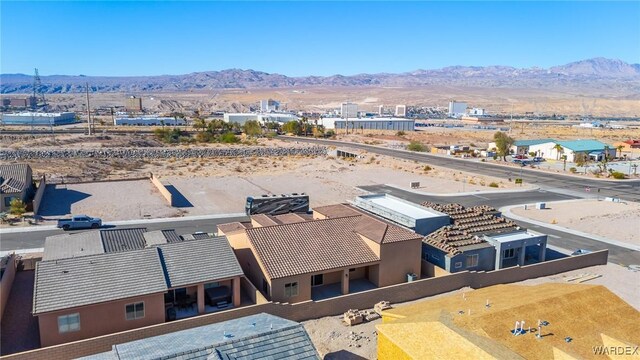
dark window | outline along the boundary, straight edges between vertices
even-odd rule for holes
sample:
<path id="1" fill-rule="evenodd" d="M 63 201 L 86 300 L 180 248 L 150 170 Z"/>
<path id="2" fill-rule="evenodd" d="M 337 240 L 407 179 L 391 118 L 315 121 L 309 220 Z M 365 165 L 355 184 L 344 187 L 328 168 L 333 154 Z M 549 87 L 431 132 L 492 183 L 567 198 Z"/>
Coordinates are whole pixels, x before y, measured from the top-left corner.
<path id="1" fill-rule="evenodd" d="M 126 319 L 128 320 L 132 320 L 144 318 L 144 302 L 138 302 L 140 303 L 128 304 L 126 306 Z"/>
<path id="2" fill-rule="evenodd" d="M 323 274 L 319 274 L 317 275 L 313 275 L 311 278 L 311 284 L 312 286 L 316 286 L 323 285 Z"/>

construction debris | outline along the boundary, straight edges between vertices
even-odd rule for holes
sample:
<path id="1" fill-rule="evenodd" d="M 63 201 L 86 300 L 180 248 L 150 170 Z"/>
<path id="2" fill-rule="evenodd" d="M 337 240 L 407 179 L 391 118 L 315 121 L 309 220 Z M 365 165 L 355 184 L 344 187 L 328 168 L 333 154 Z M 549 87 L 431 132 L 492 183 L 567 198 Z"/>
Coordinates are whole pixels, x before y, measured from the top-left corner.
<path id="1" fill-rule="evenodd" d="M 361 313 L 361 312 L 356 309 L 351 309 L 344 313 L 343 319 L 346 324 L 350 326 L 356 325 L 361 323 L 364 321 L 364 317 Z"/>
<path id="2" fill-rule="evenodd" d="M 382 315 L 382 311 L 387 310 L 393 308 L 390 306 L 390 302 L 386 301 L 380 301 L 374 305 L 374 310 L 377 314 L 381 316 Z"/>

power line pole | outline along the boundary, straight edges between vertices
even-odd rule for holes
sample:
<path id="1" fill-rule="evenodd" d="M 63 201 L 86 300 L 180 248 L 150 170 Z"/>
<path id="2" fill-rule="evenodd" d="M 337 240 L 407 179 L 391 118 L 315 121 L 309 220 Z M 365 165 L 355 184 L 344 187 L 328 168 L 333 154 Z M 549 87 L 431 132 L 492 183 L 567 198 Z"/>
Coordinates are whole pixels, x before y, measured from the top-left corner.
<path id="1" fill-rule="evenodd" d="M 91 116 L 90 111 L 89 94 L 88 85 L 88 81 L 86 84 L 86 90 L 87 114 L 88 120 L 87 118 L 88 128 L 88 135 L 92 135 Z"/>

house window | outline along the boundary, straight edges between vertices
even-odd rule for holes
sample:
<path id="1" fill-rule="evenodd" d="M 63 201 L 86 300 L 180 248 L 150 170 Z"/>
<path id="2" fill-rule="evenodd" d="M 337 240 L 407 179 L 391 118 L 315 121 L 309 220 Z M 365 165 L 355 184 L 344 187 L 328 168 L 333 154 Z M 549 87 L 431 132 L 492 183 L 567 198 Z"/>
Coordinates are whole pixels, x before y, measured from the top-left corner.
<path id="1" fill-rule="evenodd" d="M 218 287 L 220 286 L 219 282 L 211 282 L 213 283 L 208 283 L 204 284 L 204 288 L 205 290 L 208 289 Z"/>
<path id="2" fill-rule="evenodd" d="M 298 283 L 296 282 L 292 282 L 294 283 L 287 283 L 285 284 L 284 293 L 285 297 L 291 297 L 298 296 Z"/>
<path id="3" fill-rule="evenodd" d="M 478 266 L 478 262 L 479 256 L 478 254 L 474 254 L 472 255 L 468 255 L 466 258 L 466 266 L 467 268 L 474 267 Z"/>
<path id="4" fill-rule="evenodd" d="M 516 257 L 515 256 L 515 249 L 513 248 L 509 248 L 511 249 L 506 249 L 503 251 L 504 255 L 503 258 L 507 259 Z"/>
<path id="5" fill-rule="evenodd" d="M 73 314 L 65 315 L 58 317 L 58 325 L 59 333 L 64 333 L 78 331 L 80 330 L 80 317 L 78 312 Z"/>
<path id="6" fill-rule="evenodd" d="M 126 306 L 126 319 L 128 320 L 132 320 L 144 318 L 144 302 L 138 302 L 140 303 L 128 304 Z"/>
<path id="7" fill-rule="evenodd" d="M 357 270 L 355 268 L 351 268 L 350 267 L 349 272 L 354 272 Z"/>
<path id="8" fill-rule="evenodd" d="M 454 268 L 455 267 L 457 269 L 462 267 L 462 262 L 455 262 Z"/>

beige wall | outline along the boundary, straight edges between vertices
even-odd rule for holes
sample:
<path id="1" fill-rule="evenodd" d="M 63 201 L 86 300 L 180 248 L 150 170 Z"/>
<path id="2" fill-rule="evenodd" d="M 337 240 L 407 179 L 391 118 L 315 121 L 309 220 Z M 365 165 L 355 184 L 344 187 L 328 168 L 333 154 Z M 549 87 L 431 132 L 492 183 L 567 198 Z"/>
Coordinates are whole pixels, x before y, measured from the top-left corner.
<path id="1" fill-rule="evenodd" d="M 271 287 L 271 280 L 266 276 L 266 272 L 256 257 L 245 232 L 243 231 L 240 231 L 226 234 L 228 240 L 235 253 L 236 257 L 238 260 L 245 275 L 255 286 L 258 290 L 262 292 L 267 299 L 271 299 L 270 289 Z M 263 289 L 263 280 L 266 281 L 269 287 L 269 290 L 266 294 Z"/>
<path id="2" fill-rule="evenodd" d="M 420 279 L 421 273 L 421 251 L 422 247 L 421 239 L 404 241 L 386 244 L 382 244 L 380 252 L 379 286 L 381 287 L 406 282 L 408 273 L 415 273 Z"/>
<path id="3" fill-rule="evenodd" d="M 46 187 L 46 178 L 43 174 L 39 182 L 38 187 L 33 200 L 33 213 L 37 215 L 40 206 L 42 202 L 42 198 Z"/>
<path id="4" fill-rule="evenodd" d="M 172 194 L 170 193 L 162 182 L 151 173 L 150 176 L 150 180 L 155 187 L 157 188 L 160 193 L 168 202 L 170 206 L 173 206 Z"/>
<path id="5" fill-rule="evenodd" d="M 296 303 L 311 300 L 311 274 L 303 274 L 289 277 L 271 280 L 272 287 L 271 288 L 271 301 L 278 302 Z M 293 282 L 298 282 L 298 296 L 289 297 L 285 297 L 284 290 L 286 283 L 291 283 Z"/>
<path id="6" fill-rule="evenodd" d="M 441 277 L 427 279 L 346 295 L 316 302 L 310 301 L 294 304 L 280 304 L 268 303 L 237 308 L 147 327 L 56 346 L 29 351 L 3 357 L 8 360 L 44 360 L 77 358 L 111 350 L 112 345 L 220 322 L 265 312 L 294 321 L 301 321 L 340 314 L 351 308 L 370 308 L 379 301 L 384 300 L 396 303 L 414 300 L 459 289 L 468 286 L 475 288 L 490 286 L 493 281 L 515 282 L 527 278 L 534 278 L 607 263 L 608 251 L 604 250 L 588 254 L 520 267 L 516 267 L 490 272 L 473 272 L 465 271 Z"/>
<path id="7" fill-rule="evenodd" d="M 3 314 L 6 307 L 7 303 L 11 290 L 15 278 L 16 270 L 16 255 L 10 255 L 7 261 L 5 270 L 0 281 L 0 321 L 2 318 Z"/>
<path id="8" fill-rule="evenodd" d="M 44 347 L 113 333 L 165 322 L 165 309 L 163 292 L 150 295 L 89 306 L 38 315 L 41 346 Z M 74 313 L 80 313 L 80 330 L 61 334 L 58 331 L 58 316 Z M 145 316 L 141 319 L 127 320 L 125 306 L 129 304 L 144 301 Z"/>

